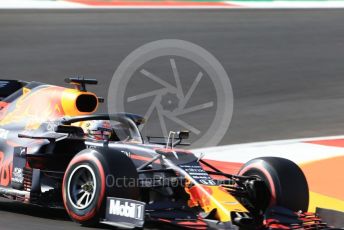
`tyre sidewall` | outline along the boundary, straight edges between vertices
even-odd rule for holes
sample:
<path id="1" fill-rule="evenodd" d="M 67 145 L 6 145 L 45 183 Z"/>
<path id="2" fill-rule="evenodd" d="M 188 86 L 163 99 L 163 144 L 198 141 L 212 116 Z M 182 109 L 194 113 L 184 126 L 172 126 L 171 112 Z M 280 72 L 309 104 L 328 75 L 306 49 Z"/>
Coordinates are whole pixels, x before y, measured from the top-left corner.
<path id="1" fill-rule="evenodd" d="M 256 159 L 250 161 L 243 166 L 238 175 L 249 176 L 256 176 L 265 182 L 270 192 L 270 203 L 269 207 L 276 205 L 285 207 L 293 211 L 307 211 L 309 200 L 309 193 L 307 181 L 301 169 L 293 162 L 284 158 L 270 157 L 265 157 Z"/>
<path id="2" fill-rule="evenodd" d="M 79 155 L 74 158 L 67 169 L 65 175 L 63 183 L 63 197 L 64 205 L 66 210 L 73 220 L 85 225 L 94 224 L 99 220 L 99 216 L 101 212 L 104 201 L 105 189 L 105 183 L 104 172 L 101 164 L 99 160 L 91 156 L 85 155 Z M 87 165 L 92 169 L 94 173 L 97 186 L 96 187 L 95 197 L 88 207 L 84 209 L 78 209 L 73 206 L 69 198 L 68 184 L 72 173 L 75 169 L 82 165 Z"/>

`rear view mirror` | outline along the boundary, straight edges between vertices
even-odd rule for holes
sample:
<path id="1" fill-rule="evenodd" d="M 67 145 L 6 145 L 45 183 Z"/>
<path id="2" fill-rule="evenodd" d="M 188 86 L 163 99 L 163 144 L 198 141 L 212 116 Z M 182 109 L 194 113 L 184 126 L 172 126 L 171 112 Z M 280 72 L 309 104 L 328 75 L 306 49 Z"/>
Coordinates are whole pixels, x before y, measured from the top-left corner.
<path id="1" fill-rule="evenodd" d="M 180 140 L 184 139 L 188 139 L 189 137 L 190 131 L 186 130 L 181 131 L 177 132 L 179 139 L 182 139 Z"/>
<path id="2" fill-rule="evenodd" d="M 188 146 L 191 144 L 182 142 L 184 140 L 189 138 L 189 136 L 190 132 L 188 130 L 184 130 L 182 131 L 175 132 L 171 131 L 168 137 L 161 137 L 147 136 L 148 142 L 153 144 L 157 144 L 169 146 L 173 147 L 177 145 L 181 145 Z"/>

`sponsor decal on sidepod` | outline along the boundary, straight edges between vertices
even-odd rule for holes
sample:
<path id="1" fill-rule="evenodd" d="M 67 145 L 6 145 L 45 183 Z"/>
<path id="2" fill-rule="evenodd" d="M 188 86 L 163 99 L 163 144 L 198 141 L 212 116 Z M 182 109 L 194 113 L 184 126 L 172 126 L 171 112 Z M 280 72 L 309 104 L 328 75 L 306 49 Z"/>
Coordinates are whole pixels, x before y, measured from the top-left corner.
<path id="1" fill-rule="evenodd" d="M 145 203 L 139 201 L 127 199 L 112 197 L 108 197 L 107 199 L 106 218 L 105 222 L 109 223 L 116 226 L 125 227 L 142 227 L 144 223 L 145 211 Z"/>

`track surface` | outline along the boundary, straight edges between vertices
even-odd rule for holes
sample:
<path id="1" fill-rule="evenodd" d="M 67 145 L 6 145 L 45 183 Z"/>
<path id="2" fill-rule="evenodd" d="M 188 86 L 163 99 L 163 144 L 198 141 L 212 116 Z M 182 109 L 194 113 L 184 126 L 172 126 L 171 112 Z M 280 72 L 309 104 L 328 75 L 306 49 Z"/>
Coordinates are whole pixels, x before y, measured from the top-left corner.
<path id="1" fill-rule="evenodd" d="M 0 12 L 0 75 L 6 78 L 16 78 L 61 84 L 63 78 L 75 74 L 98 77 L 102 85 L 92 88 L 106 98 L 106 87 L 119 63 L 133 50 L 147 42 L 167 38 L 174 38 L 188 40 L 204 47 L 218 58 L 229 74 L 233 86 L 235 103 L 233 120 L 230 129 L 221 144 L 304 137 L 343 134 L 344 126 L 344 64 L 344 32 L 342 24 L 344 17 L 344 10 L 235 10 L 231 11 L 211 10 L 196 11 L 192 10 L 170 11 L 140 10 L 122 11 L 56 12 L 52 11 Z M 0 202 L 0 229 L 80 229 L 77 225 L 69 221 L 64 212 L 40 209 Z"/>

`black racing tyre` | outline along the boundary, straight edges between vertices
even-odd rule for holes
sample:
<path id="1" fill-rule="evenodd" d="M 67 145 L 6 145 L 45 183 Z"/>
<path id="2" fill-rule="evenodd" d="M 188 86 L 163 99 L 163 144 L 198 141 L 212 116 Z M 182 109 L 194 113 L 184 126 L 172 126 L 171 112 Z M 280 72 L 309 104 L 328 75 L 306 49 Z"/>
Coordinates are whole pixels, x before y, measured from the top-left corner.
<path id="1" fill-rule="evenodd" d="M 101 154 L 94 150 L 83 150 L 73 158 L 68 166 L 64 176 L 62 190 L 63 200 L 65 208 L 72 220 L 86 226 L 93 226 L 99 223 L 100 218 L 104 216 L 106 203 L 106 197 L 116 197 L 139 200 L 140 199 L 139 190 L 136 186 L 129 187 L 125 187 L 123 181 L 114 183 L 116 178 L 123 178 L 137 181 L 138 175 L 135 167 L 128 157 L 121 153 L 114 153 L 108 156 Z"/>
<path id="2" fill-rule="evenodd" d="M 268 207 L 275 206 L 282 206 L 296 212 L 299 211 L 307 211 L 309 203 L 309 193 L 308 184 L 304 174 L 298 165 L 287 159 L 275 157 L 264 157 L 251 160 L 244 165 L 239 171 L 238 175 L 245 176 L 254 176 L 259 178 L 264 181 L 270 192 L 268 195 L 270 200 Z"/>

